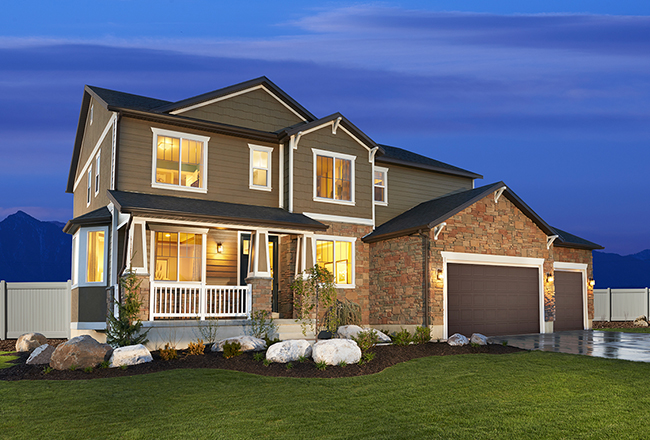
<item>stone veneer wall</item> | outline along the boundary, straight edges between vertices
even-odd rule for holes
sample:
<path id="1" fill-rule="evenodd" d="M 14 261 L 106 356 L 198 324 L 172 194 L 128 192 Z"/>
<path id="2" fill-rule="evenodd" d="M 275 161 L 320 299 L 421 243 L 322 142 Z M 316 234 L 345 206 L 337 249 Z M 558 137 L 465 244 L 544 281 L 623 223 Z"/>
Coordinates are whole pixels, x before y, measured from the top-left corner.
<path id="1" fill-rule="evenodd" d="M 291 235 L 284 235 L 279 237 L 279 263 L 280 271 L 278 283 L 278 310 L 281 319 L 288 319 L 293 318 L 293 296 L 290 287 L 295 275 L 296 256 L 297 244 L 297 236 Z"/>
<path id="2" fill-rule="evenodd" d="M 593 279 L 592 251 L 590 250 L 561 247 L 553 247 L 554 262 L 563 262 L 587 264 L 587 279 Z M 587 285 L 588 320 L 594 320 L 594 300 L 593 287 Z"/>

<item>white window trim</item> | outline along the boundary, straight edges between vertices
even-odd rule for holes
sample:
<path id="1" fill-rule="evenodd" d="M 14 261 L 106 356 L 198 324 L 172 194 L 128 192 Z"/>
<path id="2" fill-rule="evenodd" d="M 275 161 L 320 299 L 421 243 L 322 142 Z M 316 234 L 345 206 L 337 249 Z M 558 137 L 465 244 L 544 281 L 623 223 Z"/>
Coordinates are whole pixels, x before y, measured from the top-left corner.
<path id="1" fill-rule="evenodd" d="M 92 164 L 91 164 L 88 169 L 87 174 L 87 186 L 86 190 L 87 202 L 86 206 L 88 207 L 90 205 L 92 192 L 92 183 L 93 181 L 92 176 L 93 178 L 92 171 Z"/>
<path id="2" fill-rule="evenodd" d="M 209 137 L 157 128 L 151 127 L 153 133 L 152 148 L 152 188 L 168 189 L 178 191 L 185 191 L 192 192 L 207 193 L 208 168 L 207 155 Z M 156 182 L 157 141 L 158 136 L 164 136 L 178 138 L 182 149 L 182 139 L 203 142 L 202 155 L 202 183 L 201 187 L 190 187 L 178 185 L 160 183 Z"/>
<path id="3" fill-rule="evenodd" d="M 172 283 L 198 285 L 202 286 L 206 285 L 207 269 L 207 237 L 208 229 L 190 228 L 175 228 L 162 225 L 151 225 L 150 243 L 151 257 L 149 262 L 150 266 L 150 283 Z M 156 232 L 185 233 L 191 233 L 202 236 L 202 244 L 201 281 L 196 281 L 161 280 L 155 280 L 156 248 Z M 177 255 L 177 279 L 180 273 L 180 269 L 178 266 L 180 263 L 179 255 Z M 153 295 L 151 295 L 151 301 L 153 305 Z M 180 245 L 176 250 L 180 252 Z"/>
<path id="4" fill-rule="evenodd" d="M 272 157 L 273 148 L 269 147 L 251 144 L 248 144 L 250 149 L 249 160 L 249 189 L 259 190 L 266 191 L 272 191 Z M 268 153 L 268 167 L 266 168 L 267 174 L 267 185 L 255 185 L 253 182 L 253 159 L 254 151 L 264 152 Z"/>
<path id="5" fill-rule="evenodd" d="M 94 193 L 95 197 L 99 194 L 100 180 L 100 152 L 98 152 L 98 153 L 95 160 L 95 177 L 94 181 L 95 187 L 95 191 Z"/>
<path id="6" fill-rule="evenodd" d="M 313 261 L 317 264 L 316 250 L 317 242 L 318 240 L 329 241 L 349 242 L 352 243 L 352 260 L 351 265 L 352 269 L 351 278 L 351 284 L 342 284 L 334 283 L 335 288 L 348 289 L 356 288 L 356 248 L 355 244 L 356 240 L 356 237 L 347 237 L 328 235 L 313 235 Z"/>
<path id="7" fill-rule="evenodd" d="M 388 183 L 387 178 L 388 168 L 376 166 L 374 166 L 373 175 L 373 201 L 376 205 L 381 206 L 388 206 Z M 377 186 L 374 182 L 374 172 L 382 172 L 384 176 L 384 184 L 382 188 L 384 189 L 384 201 L 376 201 L 375 198 L 375 191 L 374 191 Z"/>
<path id="8" fill-rule="evenodd" d="M 558 262 L 554 262 L 553 267 L 554 271 L 575 272 L 582 274 L 582 298 L 583 320 L 583 329 L 588 329 L 588 296 L 587 273 L 588 265 L 584 263 Z"/>
<path id="9" fill-rule="evenodd" d="M 94 104 L 91 104 L 90 110 L 89 125 L 91 125 L 93 124 L 94 114 Z"/>
<path id="10" fill-rule="evenodd" d="M 147 232 L 145 220 L 133 220 L 128 233 L 128 247 L 126 267 L 130 268 L 137 274 L 148 275 L 148 266 L 147 245 L 146 236 Z M 133 251 L 135 240 L 141 241 L 141 246 L 143 250 L 143 254 L 142 258 L 143 264 L 141 267 L 133 267 L 131 263 L 133 255 Z M 135 225 L 141 225 L 141 232 L 139 237 L 136 236 L 135 231 Z"/>
<path id="11" fill-rule="evenodd" d="M 72 264 L 71 271 L 72 287 L 78 287 L 78 277 L 79 269 L 78 271 L 79 253 L 79 249 L 80 231 L 78 231 L 73 235 L 72 242 Z"/>
<path id="12" fill-rule="evenodd" d="M 356 156 L 350 155 L 312 148 L 313 156 L 313 201 L 343 205 L 355 206 L 355 166 Z M 351 195 L 351 201 L 325 198 L 317 196 L 317 156 L 331 157 L 335 159 L 347 160 L 351 161 L 351 183 L 350 187 Z"/>
<path id="13" fill-rule="evenodd" d="M 77 233 L 79 237 L 76 244 L 77 252 L 76 256 L 77 266 L 77 271 L 76 275 L 77 279 L 77 286 L 81 287 L 98 286 L 107 286 L 107 274 L 109 240 L 108 226 L 99 226 L 97 227 L 81 227 Z M 87 251 L 88 247 L 87 238 L 89 232 L 94 232 L 97 231 L 104 231 L 104 280 L 100 282 L 86 282 L 87 272 Z"/>

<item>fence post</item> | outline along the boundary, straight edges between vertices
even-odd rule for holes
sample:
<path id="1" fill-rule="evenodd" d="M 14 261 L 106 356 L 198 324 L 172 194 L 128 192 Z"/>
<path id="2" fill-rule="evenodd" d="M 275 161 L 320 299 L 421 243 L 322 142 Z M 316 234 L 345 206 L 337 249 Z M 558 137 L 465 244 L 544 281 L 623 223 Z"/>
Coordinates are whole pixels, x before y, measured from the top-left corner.
<path id="1" fill-rule="evenodd" d="M 6 324 L 7 316 L 6 301 L 7 297 L 6 288 L 6 283 L 3 279 L 0 283 L 0 340 L 5 340 L 6 338 L 7 325 Z"/>
<path id="2" fill-rule="evenodd" d="M 67 333 L 67 339 L 70 339 L 71 335 L 71 287 L 72 283 L 71 280 L 68 280 L 66 286 L 67 291 L 66 296 L 66 311 Z"/>
<path id="3" fill-rule="evenodd" d="M 646 292 L 646 312 L 647 310 L 646 316 L 646 320 L 650 314 L 650 289 L 647 287 L 645 288 Z"/>
<path id="4" fill-rule="evenodd" d="M 612 310 L 612 304 L 613 306 L 612 299 L 612 293 L 611 288 L 607 288 L 608 296 L 608 305 L 609 303 L 608 312 L 608 316 L 609 314 L 607 321 L 610 322 L 611 322 Z"/>

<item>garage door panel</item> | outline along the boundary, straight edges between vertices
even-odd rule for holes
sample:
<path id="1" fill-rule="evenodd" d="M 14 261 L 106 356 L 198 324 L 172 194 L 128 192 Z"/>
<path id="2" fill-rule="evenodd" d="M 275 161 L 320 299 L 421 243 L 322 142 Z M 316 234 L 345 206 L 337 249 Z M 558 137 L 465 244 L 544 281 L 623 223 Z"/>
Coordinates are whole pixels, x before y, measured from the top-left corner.
<path id="1" fill-rule="evenodd" d="M 566 272 L 555 270 L 555 318 L 554 331 L 577 330 L 581 330 L 584 328 L 583 315 L 583 278 L 581 272 Z"/>
<path id="2" fill-rule="evenodd" d="M 539 271 L 535 268 L 512 267 L 487 265 L 455 264 L 447 265 L 448 275 L 448 329 L 450 335 L 457 332 L 467 335 L 477 332 L 490 336 L 495 335 L 539 332 Z"/>

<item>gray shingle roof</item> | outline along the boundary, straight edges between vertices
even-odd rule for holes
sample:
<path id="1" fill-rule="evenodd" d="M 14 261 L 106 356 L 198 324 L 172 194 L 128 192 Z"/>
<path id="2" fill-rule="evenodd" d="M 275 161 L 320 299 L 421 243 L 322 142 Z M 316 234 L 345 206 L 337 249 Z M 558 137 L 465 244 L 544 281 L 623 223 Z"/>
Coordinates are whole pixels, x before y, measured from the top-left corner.
<path id="1" fill-rule="evenodd" d="M 410 151 L 397 147 L 380 144 L 380 147 L 384 150 L 384 154 L 375 158 L 379 162 L 383 162 L 418 166 L 438 171 L 461 175 L 473 178 L 481 178 L 484 176 L 463 169 Z"/>
<path id="2" fill-rule="evenodd" d="M 64 232 L 72 234 L 81 226 L 102 225 L 111 224 L 112 216 L 108 208 L 105 206 L 103 207 L 92 211 L 68 221 L 63 230 Z"/>
<path id="3" fill-rule="evenodd" d="M 576 248 L 591 249 L 589 250 L 600 249 L 604 249 L 604 247 L 595 243 L 589 241 L 575 235 L 559 229 L 554 227 L 553 228 L 559 238 L 554 241 L 554 246 Z"/>
<path id="4" fill-rule="evenodd" d="M 156 108 L 170 103 L 169 101 L 161 100 L 153 98 L 116 91 L 93 86 L 86 86 L 86 88 L 98 98 L 105 102 L 109 106 L 120 107 L 143 111 L 151 111 Z"/>

